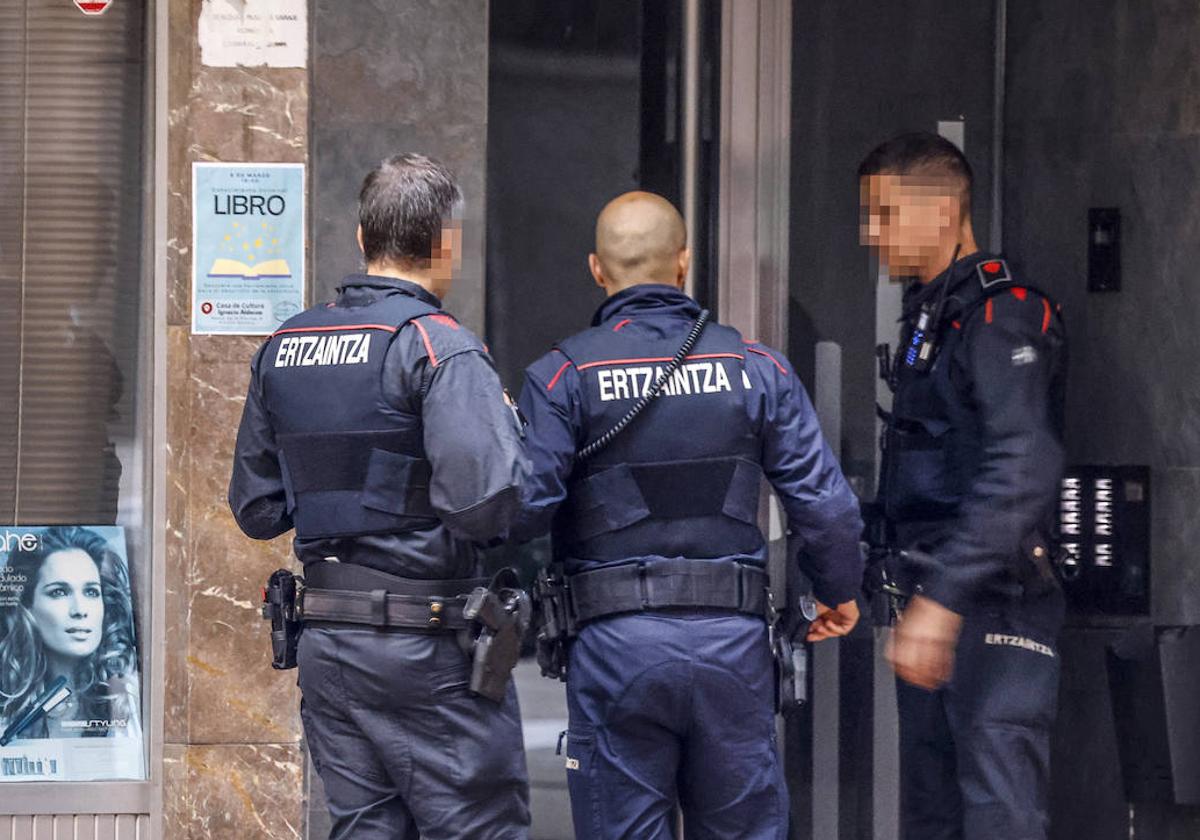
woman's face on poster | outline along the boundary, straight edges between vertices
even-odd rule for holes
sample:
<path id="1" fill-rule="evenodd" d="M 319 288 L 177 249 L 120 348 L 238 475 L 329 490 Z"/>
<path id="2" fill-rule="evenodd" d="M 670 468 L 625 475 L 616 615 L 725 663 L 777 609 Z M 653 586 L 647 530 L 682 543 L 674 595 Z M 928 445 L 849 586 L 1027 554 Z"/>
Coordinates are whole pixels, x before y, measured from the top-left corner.
<path id="1" fill-rule="evenodd" d="M 30 609 L 44 646 L 49 654 L 70 658 L 83 658 L 95 652 L 101 642 L 104 611 L 98 566 L 88 553 L 80 549 L 67 549 L 50 554 L 41 566 Z"/>

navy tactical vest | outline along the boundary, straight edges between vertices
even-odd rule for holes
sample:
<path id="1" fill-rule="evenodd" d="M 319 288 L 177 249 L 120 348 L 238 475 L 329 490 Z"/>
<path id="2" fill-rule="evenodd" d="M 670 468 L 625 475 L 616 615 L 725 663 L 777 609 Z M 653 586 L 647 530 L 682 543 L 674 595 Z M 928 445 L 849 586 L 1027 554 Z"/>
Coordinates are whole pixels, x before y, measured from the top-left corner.
<path id="1" fill-rule="evenodd" d="M 746 392 L 751 386 L 744 369 L 745 344 L 737 330 L 710 322 L 692 352 L 659 395 L 625 431 L 586 463 L 577 464 L 568 486 L 568 500 L 555 526 L 557 555 L 585 565 L 648 557 L 705 559 L 755 554 L 763 546 L 757 516 L 761 477 L 761 445 L 747 415 Z M 612 428 L 657 379 L 680 347 L 686 330 L 666 338 L 654 338 L 599 325 L 564 341 L 557 347 L 577 369 L 582 386 L 582 447 Z"/>
<path id="2" fill-rule="evenodd" d="M 981 254 L 944 281 L 951 283 L 947 305 L 937 329 L 938 355 L 930 371 L 917 373 L 906 361 L 906 351 L 915 331 L 916 311 L 907 313 L 901 335 L 901 349 L 894 358 L 893 405 L 885 435 L 880 494 L 888 520 L 894 523 L 933 523 L 953 520 L 979 469 L 983 458 L 981 417 L 976 412 L 952 362 L 967 323 L 985 313 L 988 300 L 1000 294 L 1022 289 L 1047 301 L 1048 318 L 1059 309 L 1046 293 L 1017 281 L 1005 260 Z"/>
<path id="3" fill-rule="evenodd" d="M 262 347 L 258 364 L 261 390 L 278 446 L 289 511 L 300 540 L 401 532 L 427 526 L 437 519 L 427 496 L 431 469 L 424 451 L 421 416 L 403 413 L 384 403 L 381 375 L 387 351 L 402 327 L 413 319 L 441 311 L 399 290 L 365 307 L 340 307 L 331 303 L 312 308 L 288 320 Z"/>

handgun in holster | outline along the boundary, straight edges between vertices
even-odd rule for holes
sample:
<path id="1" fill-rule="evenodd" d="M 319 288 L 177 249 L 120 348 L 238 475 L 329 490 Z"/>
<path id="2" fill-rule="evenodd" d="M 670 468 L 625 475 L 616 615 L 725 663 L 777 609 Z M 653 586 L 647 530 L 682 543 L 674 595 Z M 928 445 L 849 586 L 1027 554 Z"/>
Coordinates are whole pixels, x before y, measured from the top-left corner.
<path id="1" fill-rule="evenodd" d="M 810 649 L 805 640 L 810 626 L 817 616 L 817 603 L 811 592 L 811 584 L 806 577 L 793 573 L 788 576 L 785 608 L 781 611 L 776 609 L 773 594 L 768 592 L 766 617 L 776 679 L 776 713 L 786 715 L 803 706 L 808 700 L 808 668 Z"/>
<path id="2" fill-rule="evenodd" d="M 910 593 L 903 583 L 906 579 L 905 568 L 906 554 L 894 548 L 891 529 L 879 503 L 863 504 L 864 527 L 861 544 L 866 559 L 863 586 L 871 612 L 872 622 L 877 626 L 890 626 L 895 624 L 910 599 Z"/>
<path id="3" fill-rule="evenodd" d="M 303 625 L 297 615 L 297 601 L 303 589 L 303 579 L 285 569 L 279 569 L 272 573 L 263 592 L 262 617 L 270 623 L 272 667 L 278 670 L 287 670 L 297 667 L 297 648 Z"/>
<path id="4" fill-rule="evenodd" d="M 493 577 L 488 587 L 479 587 L 471 592 L 463 609 L 463 616 L 471 621 L 476 631 L 472 649 L 472 671 L 469 684 L 469 691 L 497 703 L 503 702 L 511 676 L 520 656 L 522 641 L 530 622 L 532 609 L 528 595 L 521 587 L 516 572 L 511 568 L 504 568 Z"/>
<path id="5" fill-rule="evenodd" d="M 568 586 L 560 564 L 556 564 L 548 569 L 544 568 L 539 571 L 533 589 L 533 602 L 537 626 L 536 646 L 537 660 L 543 676 L 565 681 L 567 669 L 567 643 L 573 632 L 568 606 Z"/>

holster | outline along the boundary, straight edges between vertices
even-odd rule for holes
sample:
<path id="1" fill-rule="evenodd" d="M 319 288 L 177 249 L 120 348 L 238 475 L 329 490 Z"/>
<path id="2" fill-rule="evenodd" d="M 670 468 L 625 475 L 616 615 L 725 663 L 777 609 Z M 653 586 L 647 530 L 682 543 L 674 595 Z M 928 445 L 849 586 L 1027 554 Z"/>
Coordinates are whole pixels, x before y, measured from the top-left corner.
<path id="1" fill-rule="evenodd" d="M 775 710 L 777 714 L 787 715 L 807 703 L 809 647 L 805 640 L 810 625 L 817 615 L 816 600 L 808 593 L 797 595 L 789 593 L 789 606 L 781 613 L 777 613 L 774 608 L 773 600 L 768 598 L 767 620 L 776 681 Z"/>
<path id="2" fill-rule="evenodd" d="M 463 609 L 463 616 L 470 621 L 475 632 L 472 654 L 472 671 L 469 684 L 469 691 L 500 704 L 504 699 L 512 672 L 519 660 L 522 641 L 530 623 L 532 610 L 529 597 L 520 586 L 515 570 L 506 568 L 498 572 L 487 587 L 479 587 L 471 592 Z"/>
<path id="3" fill-rule="evenodd" d="M 538 572 L 533 589 L 533 604 L 536 630 L 536 649 L 537 659 L 542 676 L 566 681 L 567 667 L 567 641 L 574 632 L 568 606 L 568 585 L 561 565 L 555 564 L 549 568 L 543 568 Z"/>
<path id="4" fill-rule="evenodd" d="M 297 667 L 297 648 L 302 628 L 296 609 L 298 594 L 303 588 L 303 579 L 285 569 L 279 569 L 272 573 L 263 592 L 262 617 L 270 623 L 272 667 L 278 670 L 287 670 Z"/>
<path id="5" fill-rule="evenodd" d="M 868 598 L 873 623 L 878 626 L 890 626 L 895 624 L 900 615 L 907 606 L 912 594 L 911 581 L 918 571 L 930 567 L 933 563 L 932 558 L 919 552 L 903 552 L 887 547 L 868 546 L 866 552 L 867 560 L 863 588 Z"/>

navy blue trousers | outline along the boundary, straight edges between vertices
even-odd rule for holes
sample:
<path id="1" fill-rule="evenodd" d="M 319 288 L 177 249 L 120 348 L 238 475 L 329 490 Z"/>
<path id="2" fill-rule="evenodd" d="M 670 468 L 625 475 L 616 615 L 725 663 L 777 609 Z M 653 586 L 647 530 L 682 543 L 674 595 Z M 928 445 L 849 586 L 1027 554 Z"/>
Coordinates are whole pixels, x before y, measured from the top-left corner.
<path id="1" fill-rule="evenodd" d="M 782 840 L 787 836 L 787 798 L 775 736 L 773 666 L 764 622 L 754 617 L 724 613 L 691 614 L 647 613 L 601 619 L 585 626 L 570 648 L 567 688 L 569 723 L 566 763 L 576 840 L 657 840 L 674 837 L 675 807 L 682 807 L 687 840 L 727 839 Z"/>
<path id="2" fill-rule="evenodd" d="M 948 685 L 932 693 L 898 681 L 900 727 L 902 840 L 1045 840 L 1048 835 L 1048 809 L 1050 733 L 1056 714 L 1060 666 L 1056 641 L 1063 619 L 1062 593 L 1054 592 L 1035 599 L 1024 599 L 1000 608 L 965 617 L 957 649 L 954 673 Z"/>
<path id="3" fill-rule="evenodd" d="M 526 840 L 529 826 L 528 785 L 516 689 L 511 683 L 503 705 L 467 693 L 470 663 L 452 634 L 426 634 L 353 629 L 309 627 L 303 631 L 298 652 L 303 724 L 312 760 L 323 782 L 332 819 L 331 840 Z"/>

